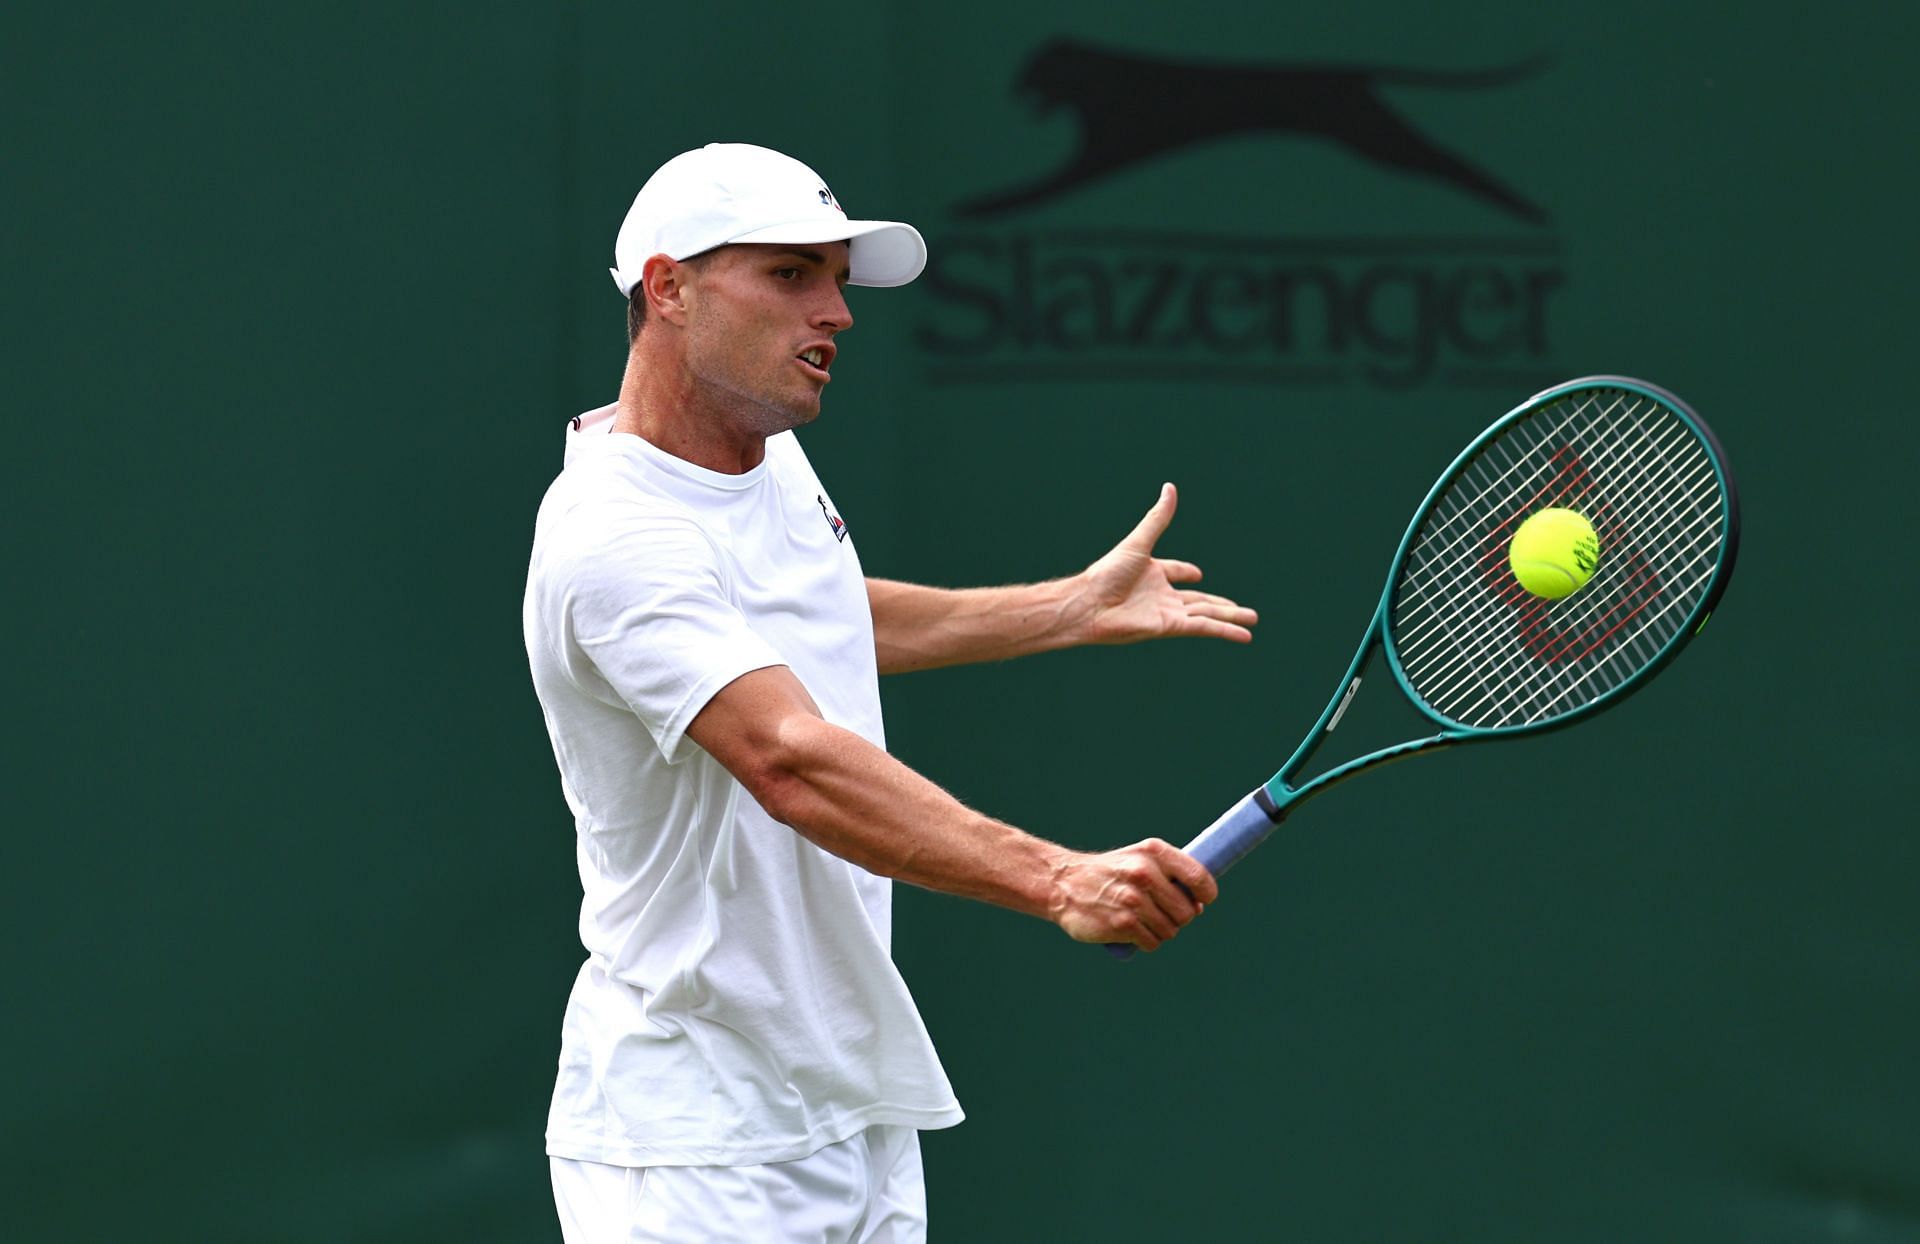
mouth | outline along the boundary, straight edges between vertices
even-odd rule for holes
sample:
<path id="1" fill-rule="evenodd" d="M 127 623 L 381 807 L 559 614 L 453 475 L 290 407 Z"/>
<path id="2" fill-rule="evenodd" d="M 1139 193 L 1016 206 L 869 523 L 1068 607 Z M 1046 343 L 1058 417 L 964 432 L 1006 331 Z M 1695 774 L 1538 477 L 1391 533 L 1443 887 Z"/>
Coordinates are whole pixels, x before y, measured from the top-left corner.
<path id="1" fill-rule="evenodd" d="M 823 381 L 830 380 L 829 369 L 836 350 L 829 344 L 821 344 L 808 347 L 795 356 L 806 371 L 816 379 Z"/>

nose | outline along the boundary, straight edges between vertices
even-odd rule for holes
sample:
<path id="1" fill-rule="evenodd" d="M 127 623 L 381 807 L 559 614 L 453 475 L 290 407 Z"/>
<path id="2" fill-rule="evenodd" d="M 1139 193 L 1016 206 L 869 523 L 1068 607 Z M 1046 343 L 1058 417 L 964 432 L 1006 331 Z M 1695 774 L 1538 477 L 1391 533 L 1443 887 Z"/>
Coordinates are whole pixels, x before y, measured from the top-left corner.
<path id="1" fill-rule="evenodd" d="M 812 322 L 814 326 L 826 332 L 837 333 L 850 328 L 853 322 L 853 316 L 844 296 L 844 290 L 836 283 L 830 281 L 827 285 L 828 292 L 817 308 Z"/>

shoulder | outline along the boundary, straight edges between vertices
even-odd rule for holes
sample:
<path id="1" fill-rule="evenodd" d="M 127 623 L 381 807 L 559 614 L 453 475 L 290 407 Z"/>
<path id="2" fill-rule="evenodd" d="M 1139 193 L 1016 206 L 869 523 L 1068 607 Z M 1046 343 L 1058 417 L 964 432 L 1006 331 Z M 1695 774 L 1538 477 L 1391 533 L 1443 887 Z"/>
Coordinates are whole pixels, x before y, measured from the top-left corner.
<path id="1" fill-rule="evenodd" d="M 818 477 L 794 432 L 790 430 L 769 437 L 766 442 L 766 455 L 770 470 L 776 476 L 784 481 L 801 483 L 809 487 L 818 486 Z"/>
<path id="2" fill-rule="evenodd" d="M 628 575 L 638 566 L 679 567 L 715 561 L 718 550 L 702 522 L 690 507 L 665 492 L 648 487 L 644 474 L 623 468 L 618 459 L 608 455 L 585 455 L 569 463 L 548 489 L 536 523 L 534 557 L 536 568 L 568 576 L 597 567 L 618 567 Z"/>
<path id="3" fill-rule="evenodd" d="M 569 455 L 567 464 L 550 485 L 541 506 L 541 521 L 602 526 L 609 523 L 664 523 L 670 525 L 696 522 L 692 509 L 655 480 L 643 457 L 632 452 L 632 447 L 604 439 L 587 450 Z"/>

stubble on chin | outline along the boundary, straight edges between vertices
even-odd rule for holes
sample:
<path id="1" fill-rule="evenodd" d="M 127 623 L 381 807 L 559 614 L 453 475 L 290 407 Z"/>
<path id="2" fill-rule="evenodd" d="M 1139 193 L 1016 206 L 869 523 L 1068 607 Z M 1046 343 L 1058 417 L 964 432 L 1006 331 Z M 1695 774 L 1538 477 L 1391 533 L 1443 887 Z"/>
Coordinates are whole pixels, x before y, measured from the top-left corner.
<path id="1" fill-rule="evenodd" d="M 820 394 L 816 392 L 791 396 L 777 392 L 777 384 L 756 385 L 731 377 L 696 375 L 696 390 L 702 398 L 702 405 L 738 433 L 767 437 L 807 425 L 817 419 L 821 410 Z"/>

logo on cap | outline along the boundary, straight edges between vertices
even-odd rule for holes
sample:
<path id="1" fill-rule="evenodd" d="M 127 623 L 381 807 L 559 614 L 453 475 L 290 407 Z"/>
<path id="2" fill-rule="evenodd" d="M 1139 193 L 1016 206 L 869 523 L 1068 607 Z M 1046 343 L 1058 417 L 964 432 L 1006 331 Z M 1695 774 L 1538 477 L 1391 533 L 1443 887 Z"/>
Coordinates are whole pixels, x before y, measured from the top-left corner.
<path id="1" fill-rule="evenodd" d="M 845 210 L 839 203 L 829 188 L 823 184 L 818 191 L 819 198 L 822 203 L 845 215 Z"/>

